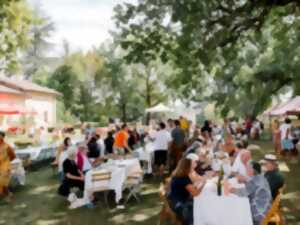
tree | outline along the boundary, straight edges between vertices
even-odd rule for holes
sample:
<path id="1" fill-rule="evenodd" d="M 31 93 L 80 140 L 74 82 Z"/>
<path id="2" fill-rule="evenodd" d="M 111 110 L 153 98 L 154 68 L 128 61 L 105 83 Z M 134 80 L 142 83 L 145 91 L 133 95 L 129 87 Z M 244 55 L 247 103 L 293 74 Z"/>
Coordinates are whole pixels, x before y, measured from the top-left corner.
<path id="1" fill-rule="evenodd" d="M 33 23 L 30 28 L 30 35 L 32 36 L 32 40 L 25 53 L 23 59 L 23 68 L 25 76 L 27 79 L 37 73 L 39 69 L 40 69 L 47 64 L 46 52 L 54 45 L 47 40 L 51 35 L 54 30 L 54 25 L 48 17 L 44 16 L 40 8 L 37 5 L 34 12 L 34 19 Z"/>
<path id="2" fill-rule="evenodd" d="M 75 115 L 82 121 L 94 121 L 94 119 L 96 116 L 97 112 L 94 110 L 95 106 L 95 97 L 93 96 L 92 89 L 89 88 L 90 85 L 86 83 L 80 83 L 79 86 L 79 95 L 77 100 L 76 98 L 76 105 L 74 110 L 73 110 Z"/>
<path id="3" fill-rule="evenodd" d="M 116 23 L 119 30 L 119 40 L 128 53 L 125 58 L 130 62 L 146 62 L 160 56 L 163 62 L 170 61 L 176 69 L 176 74 L 170 79 L 172 84 L 184 95 L 194 99 L 201 100 L 206 99 L 215 100 L 222 109 L 224 115 L 228 113 L 230 108 L 244 114 L 246 108 L 240 103 L 248 101 L 248 113 L 256 115 L 269 103 L 272 96 L 277 94 L 293 81 L 298 80 L 297 69 L 297 63 L 289 63 L 297 58 L 297 45 L 299 41 L 299 14 L 300 6 L 299 1 L 293 0 L 238 1 L 230 0 L 225 2 L 217 0 L 195 1 L 141 0 L 136 5 L 126 3 L 115 8 Z M 274 55 L 264 55 L 264 49 L 270 52 L 269 48 L 276 50 Z M 285 57 L 283 53 L 288 53 L 289 57 Z M 290 52 L 286 51 L 288 44 Z"/>
<path id="4" fill-rule="evenodd" d="M 60 93 L 62 94 L 61 98 L 63 102 L 66 109 L 70 111 L 72 111 L 73 107 L 74 102 L 75 103 L 77 91 L 76 82 L 77 84 L 77 76 L 74 72 L 71 67 L 66 65 L 61 65 L 63 66 L 58 67 L 51 76 L 48 81 L 48 86 L 56 90 Z"/>
<path id="5" fill-rule="evenodd" d="M 123 122 L 131 121 L 142 116 L 144 112 L 145 107 L 145 103 L 142 99 L 138 90 L 139 85 L 138 80 L 134 77 L 132 72 L 129 66 L 125 62 L 122 57 L 118 47 L 114 45 L 112 45 L 107 49 L 102 46 L 99 50 L 99 54 L 103 56 L 105 60 L 104 64 L 101 70 L 98 70 L 96 77 L 96 89 L 101 90 L 99 93 L 101 101 L 109 103 L 116 106 L 118 110 L 117 117 L 121 118 Z"/>
<path id="6" fill-rule="evenodd" d="M 0 3 L 0 70 L 4 71 L 7 74 L 11 74 L 19 70 L 20 65 L 18 59 L 18 53 L 26 48 L 29 44 L 31 40 L 30 33 L 30 27 L 33 21 L 33 15 L 32 11 L 28 6 L 25 1 L 19 0 L 20 1 L 6 0 L 2 0 Z"/>

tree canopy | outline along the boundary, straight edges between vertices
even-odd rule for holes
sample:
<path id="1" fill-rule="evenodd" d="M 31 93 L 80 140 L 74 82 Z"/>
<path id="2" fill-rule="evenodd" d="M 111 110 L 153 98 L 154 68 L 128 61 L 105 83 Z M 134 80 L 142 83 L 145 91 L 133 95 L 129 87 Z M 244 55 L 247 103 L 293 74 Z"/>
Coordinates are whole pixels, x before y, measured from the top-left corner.
<path id="1" fill-rule="evenodd" d="M 160 56 L 163 62 L 171 62 L 176 69 L 174 75 L 168 83 L 177 88 L 186 96 L 196 100 L 210 99 L 215 101 L 220 107 L 224 116 L 232 109 L 243 115 L 247 114 L 256 115 L 264 110 L 271 100 L 272 96 L 277 94 L 287 86 L 291 86 L 293 91 L 297 94 L 297 89 L 295 83 L 299 82 L 298 69 L 298 59 L 297 52 L 299 48 L 300 24 L 299 20 L 300 4 L 297 0 L 250 1 L 234 0 L 225 1 L 211 0 L 200 1 L 184 0 L 179 1 L 165 0 L 141 0 L 136 5 L 127 3 L 115 7 L 115 16 L 121 43 L 128 53 L 125 57 L 129 63 L 146 62 Z"/>
<path id="2" fill-rule="evenodd" d="M 18 70 L 19 66 L 18 54 L 27 47 L 31 40 L 30 31 L 30 27 L 34 20 L 32 11 L 27 5 L 26 1 L 20 0 L 1 0 L 0 3 L 0 70 L 10 73 Z"/>

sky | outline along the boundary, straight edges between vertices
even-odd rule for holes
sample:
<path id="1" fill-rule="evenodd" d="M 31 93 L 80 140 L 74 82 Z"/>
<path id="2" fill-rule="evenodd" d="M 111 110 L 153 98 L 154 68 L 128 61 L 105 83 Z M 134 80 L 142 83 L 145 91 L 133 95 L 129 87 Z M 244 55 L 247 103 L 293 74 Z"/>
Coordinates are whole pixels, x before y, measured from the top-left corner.
<path id="1" fill-rule="evenodd" d="M 52 35 L 50 41 L 55 44 L 55 48 L 52 51 L 51 55 L 58 55 L 62 53 L 62 44 L 63 40 L 67 40 L 70 45 L 71 51 L 81 50 L 86 51 L 94 46 L 98 46 L 108 40 L 110 37 L 109 31 L 115 29 L 114 22 L 112 19 L 114 6 L 123 2 L 133 2 L 136 0 L 29 0 L 29 2 L 34 8 L 37 4 L 46 16 L 50 17 L 55 26 L 55 30 Z"/>

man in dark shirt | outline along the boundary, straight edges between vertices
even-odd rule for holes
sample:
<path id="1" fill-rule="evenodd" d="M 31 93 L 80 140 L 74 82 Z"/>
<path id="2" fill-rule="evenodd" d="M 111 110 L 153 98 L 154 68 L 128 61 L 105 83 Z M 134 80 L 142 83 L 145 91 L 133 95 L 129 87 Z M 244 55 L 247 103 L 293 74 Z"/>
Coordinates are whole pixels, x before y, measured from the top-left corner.
<path id="1" fill-rule="evenodd" d="M 113 154 L 113 146 L 114 142 L 113 131 L 109 131 L 108 134 L 107 138 L 104 140 L 105 148 L 105 153 L 108 154 Z"/>
<path id="2" fill-rule="evenodd" d="M 284 179 L 281 173 L 279 172 L 277 164 L 277 159 L 275 155 L 274 155 L 269 154 L 264 157 L 264 164 L 266 172 L 265 173 L 265 177 L 267 180 L 270 186 L 271 191 L 273 200 L 275 199 L 278 194 L 280 187 L 281 189 L 284 185 Z"/>
<path id="3" fill-rule="evenodd" d="M 176 127 L 171 131 L 172 141 L 170 145 L 169 154 L 169 164 L 170 174 L 175 169 L 178 163 L 181 158 L 183 153 L 185 150 L 185 133 L 183 129 L 181 129 L 179 120 L 175 120 L 174 122 L 175 126 Z"/>

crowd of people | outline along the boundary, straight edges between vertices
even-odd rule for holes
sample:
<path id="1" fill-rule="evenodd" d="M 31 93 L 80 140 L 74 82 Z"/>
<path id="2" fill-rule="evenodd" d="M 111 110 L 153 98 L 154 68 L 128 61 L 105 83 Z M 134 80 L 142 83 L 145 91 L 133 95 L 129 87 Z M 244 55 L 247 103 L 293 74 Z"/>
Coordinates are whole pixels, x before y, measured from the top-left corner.
<path id="1" fill-rule="evenodd" d="M 84 129 L 85 140 L 75 146 L 70 138 L 66 137 L 58 149 L 52 165 L 57 167 L 61 184 L 58 190 L 59 195 L 68 196 L 74 187 L 84 190 L 84 177 L 87 172 L 110 159 L 118 159 L 133 153 L 136 147 L 151 143 L 154 157 L 153 170 L 154 175 L 158 177 L 170 176 L 170 190 L 167 196 L 170 207 L 185 225 L 193 225 L 193 198 L 199 195 L 209 178 L 226 174 L 226 178 L 235 178 L 241 183 L 245 184 L 243 188 L 236 188 L 228 186 L 228 191 L 239 196 L 249 196 L 254 225 L 260 225 L 280 190 L 284 185 L 284 179 L 278 168 L 278 156 L 268 154 L 259 162 L 255 162 L 252 158 L 252 152 L 248 147 L 247 140 L 259 136 L 264 128 L 263 124 L 257 120 L 247 120 L 239 125 L 234 119 L 227 120 L 221 125 L 215 124 L 210 121 L 205 121 L 202 127 L 196 126 L 192 127 L 190 122 L 184 117 L 174 120 L 170 119 L 165 122 L 160 122 L 149 128 L 129 128 L 126 124 L 115 126 L 102 137 L 89 126 Z M 10 166 L 9 162 L 15 158 L 14 152 L 4 141 L 5 134 L 0 131 L 0 195 L 8 195 L 8 188 Z M 290 120 L 286 119 L 284 124 L 273 129 L 275 142 L 277 151 L 280 137 L 280 149 L 290 151 L 292 142 Z M 213 163 L 215 159 L 227 160 L 228 164 L 226 168 L 221 166 L 217 168 Z"/>

